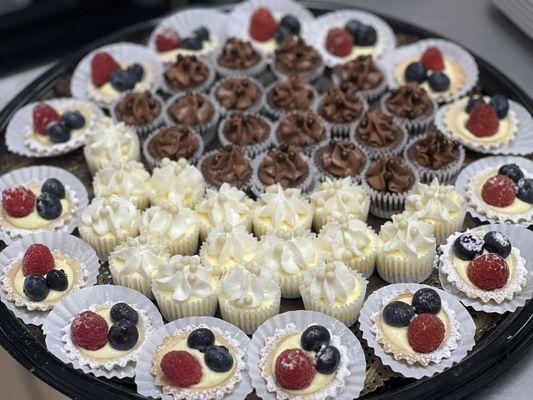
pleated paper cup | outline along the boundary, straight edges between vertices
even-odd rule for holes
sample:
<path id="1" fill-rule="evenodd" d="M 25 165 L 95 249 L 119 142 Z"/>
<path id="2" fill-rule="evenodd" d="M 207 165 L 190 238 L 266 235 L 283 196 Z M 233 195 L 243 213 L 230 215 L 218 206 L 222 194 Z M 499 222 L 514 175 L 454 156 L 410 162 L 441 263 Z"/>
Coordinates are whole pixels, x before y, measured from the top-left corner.
<path id="1" fill-rule="evenodd" d="M 360 328 L 364 339 L 384 365 L 389 366 L 393 371 L 398 373 L 405 377 L 419 379 L 426 377 L 430 377 L 451 367 L 462 360 L 472 348 L 475 344 L 474 338 L 476 327 L 472 318 L 464 306 L 452 295 L 440 289 L 426 285 L 415 284 L 411 283 L 399 283 L 401 284 L 389 285 L 375 291 L 368 297 L 364 304 L 359 317 Z M 460 337 L 457 342 L 457 347 L 451 351 L 451 356 L 447 358 L 443 358 L 440 362 L 434 363 L 424 366 L 417 364 L 409 365 L 406 361 L 397 360 L 390 354 L 384 351 L 382 345 L 377 342 L 374 329 L 373 316 L 378 315 L 382 310 L 381 300 L 386 296 L 393 296 L 408 290 L 414 292 L 422 288 L 430 288 L 435 290 L 450 310 L 454 312 L 459 328 Z"/>
<path id="2" fill-rule="evenodd" d="M 382 94 L 386 92 L 388 87 L 386 78 L 384 73 L 383 75 L 383 79 L 381 83 L 377 86 L 371 89 L 363 90 L 359 90 L 358 93 L 366 100 L 369 105 L 372 105 L 378 101 Z M 333 84 L 336 86 L 340 85 L 343 82 L 335 72 L 332 72 L 331 76 Z M 384 67 L 380 61 L 374 60 L 374 62 L 377 66 L 383 73 Z"/>
<path id="3" fill-rule="evenodd" d="M 34 130 L 32 116 L 33 109 L 39 102 L 31 103 L 19 109 L 10 121 L 6 129 L 6 145 L 9 151 L 13 153 L 28 157 L 42 158 L 56 156 L 62 154 L 66 154 L 84 145 L 87 135 L 104 116 L 102 110 L 92 103 L 81 99 L 67 98 L 54 99 L 46 100 L 45 103 L 53 108 L 62 112 L 84 109 L 90 111 L 90 118 L 85 120 L 85 124 L 78 136 L 73 137 L 65 143 L 58 143 L 44 144 L 31 137 Z"/>
<path id="4" fill-rule="evenodd" d="M 375 147 L 370 146 L 358 138 L 357 133 L 356 135 L 358 126 L 354 127 L 349 134 L 349 139 L 359 146 L 370 158 L 379 158 L 380 155 L 394 156 L 398 155 L 402 153 L 409 139 L 409 135 L 405 127 L 400 125 L 395 124 L 401 130 L 402 138 L 395 146 Z"/>
<path id="5" fill-rule="evenodd" d="M 141 345 L 148 341 L 153 332 L 164 325 L 160 313 L 150 300 L 139 292 L 125 287 L 112 285 L 101 285 L 79 290 L 61 301 L 48 316 L 44 322 L 43 331 L 46 336 L 46 347 L 51 353 L 66 364 L 71 364 L 75 368 L 98 377 L 113 378 L 121 379 L 135 376 L 135 360 L 139 357 Z M 79 313 L 96 305 L 113 304 L 120 302 L 125 302 L 140 312 L 140 321 L 146 322 L 143 340 L 140 345 L 121 360 L 117 360 L 119 365 L 111 367 L 111 365 L 95 367 L 77 357 L 74 352 L 77 350 L 69 339 L 65 329 Z M 67 352 L 68 347 L 71 353 Z"/>
<path id="6" fill-rule="evenodd" d="M 218 61 L 221 56 L 223 52 L 224 43 L 221 47 L 215 54 L 213 57 L 213 61 L 214 67 L 218 75 L 222 78 L 228 78 L 236 75 L 252 77 L 256 77 L 258 78 L 266 71 L 269 64 L 268 59 L 267 53 L 257 46 L 255 41 L 252 45 L 253 49 L 259 54 L 260 60 L 256 64 L 251 66 L 247 68 L 240 68 L 238 69 L 225 67 L 221 65 Z"/>
<path id="7" fill-rule="evenodd" d="M 389 256 L 382 251 L 378 252 L 376 260 L 376 269 L 380 277 L 388 283 L 420 283 L 426 280 L 431 274 L 434 268 L 435 254 L 435 249 L 422 256 L 418 255 L 415 257 L 401 257 Z"/>
<path id="8" fill-rule="evenodd" d="M 268 389 L 260 367 L 260 363 L 267 340 L 274 337 L 277 331 L 284 330 L 293 324 L 294 328 L 302 332 L 311 325 L 319 324 L 327 328 L 340 341 L 340 345 L 349 351 L 341 352 L 342 357 L 346 357 L 345 361 L 342 366 L 343 371 L 340 378 L 345 385 L 337 392 L 330 394 L 331 398 L 342 400 L 351 400 L 358 397 L 364 387 L 366 365 L 365 356 L 361 345 L 353 333 L 342 322 L 319 312 L 298 310 L 283 313 L 271 318 L 262 324 L 253 335 L 248 347 L 248 357 L 249 373 L 252 384 L 258 396 L 264 400 L 277 400 L 276 393 Z"/>
<path id="9" fill-rule="evenodd" d="M 157 350 L 157 347 L 161 345 L 166 337 L 171 335 L 180 330 L 185 329 L 191 326 L 199 326 L 204 325 L 210 328 L 216 328 L 239 343 L 238 349 L 244 353 L 242 360 L 245 364 L 241 370 L 241 380 L 237 384 L 232 392 L 223 394 L 223 400 L 244 400 L 253 389 L 247 372 L 248 368 L 247 356 L 246 351 L 250 340 L 246 334 L 232 324 L 217 318 L 209 317 L 187 317 L 169 323 L 156 330 L 155 332 L 140 348 L 136 366 L 135 377 L 135 381 L 138 393 L 144 396 L 166 400 L 171 400 L 175 397 L 163 393 L 162 389 L 156 385 L 154 376 L 151 371 L 153 366 L 153 358 Z"/>
<path id="10" fill-rule="evenodd" d="M 358 91 L 356 94 L 360 101 L 363 107 L 362 111 L 358 118 L 352 122 L 344 123 L 337 123 L 329 121 L 320 115 L 320 108 L 324 100 L 327 96 L 329 92 L 325 92 L 318 100 L 315 107 L 314 111 L 325 120 L 326 128 L 330 133 L 333 138 L 350 138 L 350 132 L 355 130 L 363 117 L 369 109 L 369 105 L 362 95 Z"/>
<path id="11" fill-rule="evenodd" d="M 216 71 L 212 62 L 208 59 L 201 59 L 200 62 L 206 64 L 208 68 L 208 75 L 203 83 L 196 86 L 185 89 L 176 89 L 171 87 L 166 80 L 164 75 L 161 79 L 163 91 L 172 95 L 186 92 L 192 90 L 207 93 L 215 81 L 216 77 Z M 165 70 L 165 71 L 174 63 L 170 63 Z"/>
<path id="12" fill-rule="evenodd" d="M 279 120 L 286 114 L 294 111 L 295 110 L 288 111 L 277 108 L 270 104 L 268 100 L 268 95 L 274 88 L 277 85 L 285 80 L 285 77 L 280 80 L 276 80 L 269 85 L 265 89 L 265 98 L 263 110 L 264 113 L 273 120 Z M 308 84 L 308 88 L 312 91 L 313 95 L 313 100 L 309 105 L 308 109 L 312 110 L 316 109 L 317 102 L 320 97 L 316 89 L 310 84 Z"/>
<path id="13" fill-rule="evenodd" d="M 319 64 L 313 69 L 307 72 L 284 72 L 279 69 L 276 65 L 276 57 L 274 56 L 271 60 L 269 65 L 270 67 L 270 71 L 274 74 L 277 79 L 282 80 L 292 75 L 296 75 L 309 82 L 314 82 L 318 80 L 324 73 L 324 71 L 326 66 L 322 59 Z M 306 44 L 310 45 L 309 43 Z"/>
<path id="14" fill-rule="evenodd" d="M 257 80 L 251 77 L 245 75 L 239 74 L 235 74 L 222 79 L 216 82 L 212 88 L 210 92 L 210 98 L 213 103 L 218 105 L 219 112 L 221 117 L 224 117 L 230 113 L 238 111 L 253 113 L 259 112 L 263 107 L 265 95 L 265 91 L 262 84 Z M 234 79 L 243 80 L 247 80 L 251 82 L 256 85 L 260 92 L 260 96 L 256 99 L 255 103 L 245 110 L 229 109 L 225 108 L 217 98 L 217 92 L 221 85 L 227 81 L 234 80 Z"/>
<path id="15" fill-rule="evenodd" d="M 430 98 L 432 102 L 433 106 L 433 112 L 429 115 L 423 115 L 416 118 L 412 119 L 405 118 L 394 115 L 387 107 L 386 102 L 391 95 L 391 91 L 382 96 L 380 100 L 380 107 L 385 114 L 392 116 L 395 123 L 403 128 L 412 136 L 416 136 L 425 134 L 431 126 L 433 124 L 436 112 L 438 110 L 438 106 L 436 102 Z"/>

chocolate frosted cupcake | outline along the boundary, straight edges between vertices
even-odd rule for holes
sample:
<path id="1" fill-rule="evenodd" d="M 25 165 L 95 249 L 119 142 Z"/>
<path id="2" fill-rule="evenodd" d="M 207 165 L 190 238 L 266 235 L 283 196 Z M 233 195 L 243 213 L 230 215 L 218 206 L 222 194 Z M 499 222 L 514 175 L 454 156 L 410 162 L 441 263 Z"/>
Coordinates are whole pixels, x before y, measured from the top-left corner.
<path id="1" fill-rule="evenodd" d="M 215 58 L 215 66 L 219 74 L 225 77 L 236 74 L 240 74 L 254 76 L 261 74 L 266 68 L 267 62 L 263 54 L 253 46 L 251 42 L 232 37 L 227 40 L 219 53 Z"/>
<path id="2" fill-rule="evenodd" d="M 263 89 L 259 82 L 252 78 L 241 76 L 233 76 L 220 81 L 213 87 L 211 96 L 220 107 L 222 115 L 226 115 L 228 112 L 237 111 L 256 112 L 262 107 Z"/>
<path id="3" fill-rule="evenodd" d="M 314 108 L 313 105 L 318 96 L 314 88 L 306 81 L 296 75 L 292 75 L 281 81 L 276 81 L 267 88 L 266 93 L 265 109 L 270 116 L 277 119 L 285 113 L 296 110 L 305 110 Z"/>
<path id="4" fill-rule="evenodd" d="M 408 136 L 404 128 L 396 124 L 393 117 L 384 113 L 380 108 L 375 108 L 365 114 L 357 127 L 353 132 L 353 140 L 365 150 L 371 157 L 375 157 L 382 153 L 389 154 L 399 154 L 402 150 L 407 141 Z"/>
<path id="5" fill-rule="evenodd" d="M 404 159 L 418 171 L 421 181 L 425 183 L 431 183 L 435 177 L 441 183 L 449 183 L 453 181 L 460 169 L 464 161 L 465 152 L 463 147 L 456 141 L 447 137 L 435 129 L 431 129 L 425 136 L 416 138 L 409 142 L 404 152 Z"/>
<path id="6" fill-rule="evenodd" d="M 278 143 L 286 143 L 301 151 L 309 152 L 320 143 L 328 139 L 328 136 L 324 121 L 318 115 L 311 111 L 308 110 L 304 111 L 294 111 L 285 115 L 279 122 L 275 129 L 275 138 Z"/>
<path id="7" fill-rule="evenodd" d="M 164 73 L 164 81 L 166 90 L 172 93 L 181 92 L 189 90 L 195 90 L 202 91 L 208 88 L 212 83 L 215 77 L 215 74 L 213 68 L 205 62 L 200 60 L 194 55 L 189 56 L 181 54 L 177 56 L 176 61 L 167 68 Z"/>
<path id="8" fill-rule="evenodd" d="M 220 123 L 218 129 L 218 137 L 222 145 L 238 145 L 243 153 L 251 157 L 256 155 L 265 150 L 272 142 L 272 133 L 273 129 L 271 123 L 264 117 L 258 114 L 238 112 L 234 112 L 225 117 Z"/>
<path id="9" fill-rule="evenodd" d="M 204 155 L 198 164 L 201 171 L 207 184 L 217 189 L 225 182 L 244 191 L 250 188 L 252 172 L 252 166 L 250 161 L 243 155 L 238 146 L 229 145 L 220 149 L 214 150 Z"/>
<path id="10" fill-rule="evenodd" d="M 363 152 L 354 144 L 349 142 L 345 139 L 335 139 L 330 141 L 316 150 L 313 157 L 314 164 L 316 168 L 319 180 L 324 181 L 327 179 L 338 179 L 348 177 L 359 178 L 366 165 L 367 158 Z"/>
<path id="11" fill-rule="evenodd" d="M 376 216 L 382 218 L 389 218 L 393 215 L 403 211 L 406 196 L 409 191 L 419 180 L 418 174 L 415 169 L 405 163 L 402 157 L 381 155 L 377 160 L 370 163 L 363 173 L 362 181 L 363 187 L 369 192 L 371 200 L 370 212 Z"/>
<path id="12" fill-rule="evenodd" d="M 398 124 L 404 127 L 411 134 L 416 135 L 425 133 L 433 121 L 437 106 L 427 93 L 427 91 L 415 82 L 410 82 L 392 91 L 381 98 L 381 107 L 385 113 L 393 116 Z"/>
<path id="13" fill-rule="evenodd" d="M 275 51 L 274 58 L 271 65 L 272 72 L 280 79 L 289 75 L 297 75 L 307 80 L 313 80 L 319 77 L 323 73 L 324 65 L 322 58 L 317 50 L 313 47 L 309 45 L 301 38 L 297 36 L 289 36 L 280 43 Z"/>
<path id="14" fill-rule="evenodd" d="M 362 55 L 357 58 L 335 67 L 332 74 L 334 83 L 338 85 L 344 83 L 351 85 L 369 102 L 377 100 L 382 93 L 386 90 L 386 82 L 383 71 L 374 61 L 371 55 Z"/>
<path id="15" fill-rule="evenodd" d="M 115 122 L 123 122 L 127 125 L 132 126 L 138 134 L 142 136 L 147 134 L 152 131 L 163 123 L 163 104 L 160 98 L 148 91 L 135 93 L 135 92 L 124 94 L 111 109 L 113 118 Z"/>

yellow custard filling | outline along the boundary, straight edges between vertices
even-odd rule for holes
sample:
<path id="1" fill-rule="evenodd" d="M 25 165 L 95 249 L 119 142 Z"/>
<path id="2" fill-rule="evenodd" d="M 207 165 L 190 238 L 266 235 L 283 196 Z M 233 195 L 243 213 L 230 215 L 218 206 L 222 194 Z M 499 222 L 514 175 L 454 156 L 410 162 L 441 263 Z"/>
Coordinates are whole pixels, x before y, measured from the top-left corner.
<path id="1" fill-rule="evenodd" d="M 208 41 L 203 41 L 202 45 L 202 49 L 198 50 L 192 50 L 183 48 L 179 48 L 173 49 L 167 51 L 159 52 L 158 53 L 161 57 L 165 59 L 165 61 L 172 62 L 175 60 L 178 55 L 187 56 L 191 56 L 195 55 L 197 56 L 202 55 L 214 48 L 217 44 L 217 40 L 211 37 Z"/>

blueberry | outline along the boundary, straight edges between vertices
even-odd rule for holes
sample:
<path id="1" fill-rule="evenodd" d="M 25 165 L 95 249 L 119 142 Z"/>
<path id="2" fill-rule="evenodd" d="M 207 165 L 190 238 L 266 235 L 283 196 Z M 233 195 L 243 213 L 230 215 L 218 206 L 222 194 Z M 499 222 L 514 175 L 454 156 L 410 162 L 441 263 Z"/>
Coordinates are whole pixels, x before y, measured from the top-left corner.
<path id="1" fill-rule="evenodd" d="M 383 310 L 383 316 L 384 320 L 388 325 L 396 327 L 403 327 L 408 326 L 410 322 L 415 316 L 415 312 L 412 306 L 404 302 L 400 301 L 393 301 L 385 306 Z"/>
<path id="2" fill-rule="evenodd" d="M 349 20 L 345 25 L 345 28 L 355 41 L 355 39 L 359 28 L 362 24 L 360 21 L 352 19 L 353 20 Z"/>
<path id="3" fill-rule="evenodd" d="M 509 102 L 508 100 L 505 96 L 498 94 L 491 97 L 490 104 L 493 108 L 497 115 L 499 119 L 502 119 L 506 117 L 509 109 Z"/>
<path id="4" fill-rule="evenodd" d="M 336 371 L 337 368 L 340 361 L 340 352 L 336 347 L 332 346 L 328 346 L 319 351 L 316 358 L 316 363 L 315 367 L 317 371 L 322 374 L 331 374 Z"/>
<path id="5" fill-rule="evenodd" d="M 275 33 L 274 40 L 275 38 L 276 43 L 280 44 L 285 39 L 292 36 L 292 34 L 290 30 L 286 27 L 279 25 Z"/>
<path id="6" fill-rule="evenodd" d="M 470 113 L 475 106 L 479 104 L 483 104 L 484 103 L 484 99 L 480 96 L 475 95 L 475 96 L 470 97 L 465 109 L 466 113 Z"/>
<path id="7" fill-rule="evenodd" d="M 144 75 L 144 69 L 141 64 L 136 63 L 129 66 L 128 67 L 126 71 L 130 74 L 135 77 L 136 81 L 137 82 L 141 81 Z"/>
<path id="8" fill-rule="evenodd" d="M 123 70 L 119 69 L 111 74 L 110 82 L 113 88 L 118 91 L 121 92 L 133 89 L 137 81 L 136 77 L 133 73 L 126 71 L 128 70 Z"/>
<path id="9" fill-rule="evenodd" d="M 68 287 L 68 279 L 66 273 L 62 270 L 53 269 L 47 273 L 46 278 L 46 282 L 49 288 L 56 291 L 65 291 Z"/>
<path id="10" fill-rule="evenodd" d="M 467 261 L 473 260 L 477 256 L 482 254 L 483 250 L 484 241 L 478 236 L 471 234 L 464 234 L 455 239 L 454 245 L 454 251 L 456 256 L 462 260 Z"/>
<path id="11" fill-rule="evenodd" d="M 517 198 L 527 203 L 532 204 L 533 204 L 533 179 L 527 178 L 520 180 L 517 185 Z"/>
<path id="12" fill-rule="evenodd" d="M 117 350 L 124 351 L 132 349 L 136 344 L 139 337 L 139 333 L 137 328 L 135 324 L 130 321 L 126 320 L 122 320 L 113 324 L 109 330 L 108 335 L 108 340 L 111 347 Z"/>
<path id="13" fill-rule="evenodd" d="M 199 37 L 195 36 L 191 36 L 183 39 L 180 45 L 181 48 L 191 50 L 201 50 L 203 45 L 201 40 Z"/>
<path id="14" fill-rule="evenodd" d="M 413 82 L 413 81 L 421 83 L 427 79 L 427 71 L 425 65 L 421 62 L 411 62 L 407 67 L 404 74 L 404 78 L 406 82 Z"/>
<path id="15" fill-rule="evenodd" d="M 45 299 L 48 295 L 50 290 L 47 284 L 46 278 L 41 275 L 31 274 L 25 277 L 23 286 L 23 290 L 25 294 L 30 300 L 35 301 L 41 301 Z"/>
<path id="16" fill-rule="evenodd" d="M 36 208 L 38 215 L 45 219 L 50 220 L 56 219 L 61 215 L 62 211 L 62 205 L 59 199 L 53 194 L 45 192 L 39 195 L 36 201 Z"/>
<path id="17" fill-rule="evenodd" d="M 511 242 L 508 237 L 504 234 L 500 232 L 494 231 L 490 231 L 485 234 L 484 239 L 484 246 L 485 250 L 491 253 L 495 253 L 499 255 L 504 258 L 508 257 L 511 252 L 512 248 Z"/>
<path id="18" fill-rule="evenodd" d="M 116 323 L 120 321 L 125 320 L 129 321 L 134 324 L 137 324 L 139 317 L 138 312 L 126 303 L 121 302 L 113 305 L 110 311 L 110 315 L 112 322 Z"/>
<path id="19" fill-rule="evenodd" d="M 209 40 L 210 35 L 209 30 L 205 27 L 203 26 L 198 28 L 193 31 L 193 35 L 200 39 L 202 42 L 205 41 Z"/>
<path id="20" fill-rule="evenodd" d="M 432 314 L 436 314 L 440 311 L 441 307 L 441 299 L 438 293 L 434 289 L 428 288 L 423 288 L 418 290 L 417 290 L 413 296 L 412 302 L 412 306 L 417 314 L 428 313 Z"/>
<path id="21" fill-rule="evenodd" d="M 65 123 L 68 128 L 73 129 L 81 129 L 85 124 L 85 119 L 81 112 L 77 110 L 73 110 L 75 111 L 67 111 L 62 114 L 61 119 Z"/>
<path id="22" fill-rule="evenodd" d="M 331 337 L 330 332 L 324 327 L 320 325 L 312 325 L 305 329 L 301 336 L 301 345 L 304 350 L 318 352 L 321 348 L 329 345 Z"/>
<path id="23" fill-rule="evenodd" d="M 288 29 L 292 35 L 298 35 L 300 34 L 300 30 L 301 28 L 299 20 L 294 16 L 290 14 L 286 14 L 288 15 L 283 16 L 278 26 L 282 26 Z"/>
<path id="24" fill-rule="evenodd" d="M 517 164 L 512 163 L 510 164 L 505 164 L 500 167 L 498 171 L 498 174 L 507 176 L 507 177 L 511 179 L 516 183 L 518 183 L 524 176 L 523 172 Z"/>
<path id="25" fill-rule="evenodd" d="M 71 133 L 69 128 L 64 121 L 60 120 L 61 121 L 54 121 L 48 124 L 47 129 L 47 133 L 50 139 L 54 143 L 63 143 L 68 141 L 71 137 Z"/>
<path id="26" fill-rule="evenodd" d="M 204 358 L 206 365 L 212 370 L 216 372 L 226 372 L 230 370 L 233 366 L 234 362 L 233 358 L 231 354 L 226 347 L 222 346 L 214 345 L 210 345 L 205 349 Z"/>
<path id="27" fill-rule="evenodd" d="M 215 337 L 212 331 L 206 328 L 198 328 L 190 333 L 187 339 L 187 343 L 188 347 L 195 349 L 203 353 L 207 347 L 214 344 L 215 340 Z"/>
<path id="28" fill-rule="evenodd" d="M 358 28 L 354 37 L 354 41 L 356 45 L 363 46 L 372 46 L 376 43 L 377 39 L 377 33 L 374 27 L 370 25 L 360 24 Z"/>
<path id="29" fill-rule="evenodd" d="M 43 184 L 41 188 L 41 192 L 44 193 L 50 193 L 55 195 L 58 199 L 62 199 L 65 198 L 65 189 L 63 185 L 58 179 L 54 178 L 48 178 Z"/>
<path id="30" fill-rule="evenodd" d="M 437 92 L 441 92 L 446 90 L 449 88 L 450 84 L 450 80 L 448 76 L 444 73 L 440 71 L 435 71 L 429 76 L 428 81 L 429 85 L 431 89 Z"/>

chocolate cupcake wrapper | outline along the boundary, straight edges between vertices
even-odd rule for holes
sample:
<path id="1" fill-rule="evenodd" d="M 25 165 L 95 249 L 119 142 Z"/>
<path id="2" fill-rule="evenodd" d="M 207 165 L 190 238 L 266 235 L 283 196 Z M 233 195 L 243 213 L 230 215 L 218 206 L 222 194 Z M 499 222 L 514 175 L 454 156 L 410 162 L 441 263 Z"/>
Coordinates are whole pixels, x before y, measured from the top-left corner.
<path id="1" fill-rule="evenodd" d="M 208 93 L 213 83 L 215 82 L 216 74 L 215 68 L 210 60 L 200 60 L 208 66 L 208 75 L 205 81 L 201 84 L 197 86 L 185 89 L 175 89 L 170 86 L 163 75 L 162 79 L 161 79 L 163 91 L 171 95 L 178 94 L 183 94 L 188 91 L 192 90 L 200 92 Z"/>
<path id="2" fill-rule="evenodd" d="M 296 75 L 305 80 L 309 82 L 313 82 L 319 79 L 323 75 L 326 65 L 322 60 L 321 64 L 311 71 L 303 73 L 289 73 L 283 72 L 277 68 L 275 61 L 275 55 L 270 61 L 269 65 L 270 69 L 277 79 L 281 80 L 285 79 L 291 75 Z"/>
<path id="3" fill-rule="evenodd" d="M 327 128 L 333 138 L 349 138 L 351 131 L 356 129 L 360 122 L 364 114 L 368 111 L 369 107 L 367 102 L 362 95 L 358 91 L 357 95 L 363 105 L 363 109 L 358 119 L 349 123 L 336 123 L 325 120 Z M 327 95 L 327 91 L 319 99 L 316 104 L 316 108 L 314 111 L 319 115 L 319 109 L 323 100 Z"/>
<path id="4" fill-rule="evenodd" d="M 274 120 L 279 120 L 288 113 L 293 111 L 288 111 L 277 109 L 271 106 L 268 101 L 268 94 L 280 80 L 276 80 L 265 88 L 265 99 L 264 103 L 263 112 L 270 118 Z M 320 97 L 316 89 L 310 84 L 309 87 L 313 93 L 313 100 L 309 106 L 308 109 L 312 110 L 316 110 L 316 105 Z M 285 80 L 282 77 L 281 80 Z"/>
<path id="5" fill-rule="evenodd" d="M 224 67 L 219 64 L 218 60 L 221 54 L 221 49 L 215 54 L 213 62 L 215 70 L 222 79 L 237 76 L 258 77 L 265 72 L 268 66 L 268 59 L 266 53 L 259 48 L 253 44 L 254 49 L 260 54 L 260 61 L 255 65 L 251 67 L 243 69 L 233 69 Z"/>
<path id="6" fill-rule="evenodd" d="M 96 49 L 84 57 L 76 67 L 71 78 L 70 89 L 73 97 L 92 101 L 102 107 L 109 107 L 119 98 L 122 93 L 117 92 L 116 96 L 102 96 L 92 83 L 91 62 L 94 55 L 100 52 L 107 52 L 119 63 L 139 63 L 144 66 L 148 66 L 149 70 L 145 69 L 145 76 L 142 82 L 138 84 L 134 91 L 139 92 L 150 90 L 157 91 L 161 86 L 161 79 L 163 71 L 163 66 L 156 54 L 152 51 L 144 46 L 136 44 L 124 42 L 120 42 L 104 46 Z"/>
<path id="7" fill-rule="evenodd" d="M 39 103 L 31 103 L 19 109 L 10 121 L 6 129 L 6 145 L 9 151 L 13 153 L 28 157 L 42 158 L 55 156 L 68 153 L 84 145 L 87 135 L 104 115 L 101 109 L 91 102 L 80 99 L 68 98 L 53 99 L 46 100 L 46 104 L 50 105 L 55 109 L 77 110 L 81 107 L 88 109 L 91 114 L 90 120 L 86 120 L 82 133 L 75 137 L 73 137 L 65 143 L 56 143 L 44 144 L 32 137 L 33 129 L 32 110 Z"/>
<path id="8" fill-rule="evenodd" d="M 386 101 L 391 96 L 390 92 L 381 97 L 380 102 L 380 106 L 384 113 L 393 117 L 395 123 L 404 128 L 410 135 L 414 136 L 421 135 L 425 134 L 434 121 L 435 116 L 438 106 L 433 99 L 431 99 L 433 106 L 433 111 L 430 115 L 426 116 L 422 116 L 411 120 L 406 118 L 402 118 L 395 115 L 390 112 L 386 106 Z"/>
<path id="9" fill-rule="evenodd" d="M 327 180 L 336 180 L 346 178 L 344 177 L 338 177 L 329 173 L 321 168 L 320 164 L 317 160 L 317 155 L 318 151 L 323 146 L 316 146 L 313 150 L 312 154 L 310 157 L 312 161 L 315 168 L 316 178 L 317 184 L 321 183 Z M 362 152 L 364 156 L 363 163 L 359 171 L 356 175 L 351 177 L 355 183 L 360 184 L 362 180 L 362 174 L 366 169 L 372 158 L 367 151 L 359 146 L 357 146 Z M 327 147 L 327 142 L 322 145 Z"/>
<path id="10" fill-rule="evenodd" d="M 251 77 L 239 74 L 230 76 L 217 81 L 211 90 L 209 96 L 211 100 L 214 104 L 217 104 L 220 111 L 220 116 L 224 117 L 230 113 L 239 111 L 251 113 L 256 113 L 260 111 L 263 107 L 264 103 L 265 92 L 262 84 L 258 80 Z M 227 109 L 217 100 L 216 93 L 221 84 L 230 79 L 245 79 L 251 81 L 258 86 L 261 92 L 260 96 L 252 106 L 245 110 Z"/>
<path id="11" fill-rule="evenodd" d="M 358 93 L 366 100 L 369 105 L 371 105 L 379 101 L 379 98 L 387 91 L 388 85 L 386 79 L 384 75 L 382 82 L 376 87 L 372 89 L 364 90 L 359 90 Z M 341 84 L 342 82 L 338 75 L 332 72 L 331 77 L 334 85 L 337 86 Z M 384 72 L 384 67 L 382 63 L 377 61 L 374 61 L 380 70 Z"/>
<path id="12" fill-rule="evenodd" d="M 253 172 L 253 159 L 251 159 L 247 156 L 243 154 L 243 156 L 249 160 L 252 168 L 252 174 L 247 182 L 241 187 L 237 187 L 240 191 L 246 192 L 250 190 L 253 184 L 253 178 L 252 180 Z M 202 164 L 206 159 L 220 151 L 220 148 L 218 148 L 205 153 L 204 153 L 197 163 L 197 167 L 203 175 L 202 168 Z M 213 190 L 218 191 L 219 188 L 214 185 L 210 183 L 206 179 L 206 188 Z"/>
<path id="13" fill-rule="evenodd" d="M 350 135 L 350 139 L 356 144 L 371 158 L 377 158 L 381 155 L 394 156 L 398 155 L 402 153 L 409 139 L 408 133 L 405 127 L 401 125 L 396 125 L 401 129 L 403 136 L 400 142 L 393 146 L 389 146 L 381 148 L 377 148 L 369 146 L 361 141 L 356 135 L 357 127 L 351 130 Z"/>

